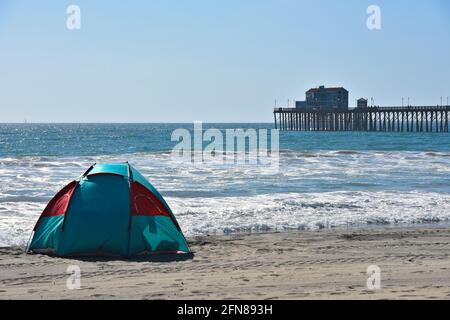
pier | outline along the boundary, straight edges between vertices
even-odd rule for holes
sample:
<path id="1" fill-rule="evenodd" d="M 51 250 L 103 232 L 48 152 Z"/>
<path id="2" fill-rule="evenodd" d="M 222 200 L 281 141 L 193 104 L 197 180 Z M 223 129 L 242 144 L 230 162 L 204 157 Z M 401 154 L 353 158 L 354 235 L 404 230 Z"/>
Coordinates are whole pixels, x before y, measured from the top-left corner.
<path id="1" fill-rule="evenodd" d="M 299 108 L 274 108 L 274 114 L 275 128 L 284 131 L 357 131 L 380 132 L 449 132 L 450 106 L 418 106 L 394 107 L 376 107 L 356 108 L 343 111 L 335 111 L 315 109 Z"/>

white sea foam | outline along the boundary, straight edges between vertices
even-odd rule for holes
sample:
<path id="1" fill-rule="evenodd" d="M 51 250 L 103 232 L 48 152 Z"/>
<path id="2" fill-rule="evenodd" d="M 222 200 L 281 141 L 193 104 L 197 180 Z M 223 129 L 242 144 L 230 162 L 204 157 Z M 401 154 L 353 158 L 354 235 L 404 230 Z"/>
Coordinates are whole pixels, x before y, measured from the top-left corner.
<path id="1" fill-rule="evenodd" d="M 446 222 L 450 220 L 450 152 L 360 152 L 344 151 L 282 151 L 280 159 L 280 171 L 276 174 L 263 167 L 244 165 L 238 166 L 209 163 L 199 166 L 173 159 L 169 153 L 138 153 L 115 156 L 57 157 L 36 157 L 0 158 L 0 246 L 23 245 L 43 208 L 55 193 L 66 184 L 80 175 L 94 162 L 130 162 L 149 179 L 164 196 L 175 213 L 186 235 L 274 230 L 303 229 L 378 224 L 400 224 Z"/>
<path id="2" fill-rule="evenodd" d="M 299 194 L 295 193 L 263 195 L 239 197 L 185 198 L 166 197 L 184 232 L 187 236 L 239 232 L 275 231 L 357 226 L 381 224 L 414 224 L 450 221 L 450 194 L 411 192 L 406 193 L 394 192 L 328 192 L 324 193 L 311 193 Z M 24 245 L 40 213 L 44 207 L 45 203 L 13 202 L 7 202 L 0 205 L 0 246 Z"/>
<path id="3" fill-rule="evenodd" d="M 168 199 L 185 231 L 190 234 L 227 233 L 231 232 L 275 230 L 280 231 L 292 229 L 311 229 L 365 225 L 372 224 L 407 224 L 441 222 L 450 220 L 450 195 L 444 195 L 437 193 L 430 193 L 410 192 L 406 193 L 392 192 L 328 192 L 322 193 L 260 195 L 251 197 L 213 198 L 199 199 L 193 203 L 187 203 L 179 199 Z"/>

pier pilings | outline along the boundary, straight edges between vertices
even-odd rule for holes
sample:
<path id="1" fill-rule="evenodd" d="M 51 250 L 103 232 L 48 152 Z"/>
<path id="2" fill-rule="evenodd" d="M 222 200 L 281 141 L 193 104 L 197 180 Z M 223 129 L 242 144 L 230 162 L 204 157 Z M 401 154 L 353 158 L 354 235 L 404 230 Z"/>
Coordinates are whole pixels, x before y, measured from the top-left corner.
<path id="1" fill-rule="evenodd" d="M 378 107 L 358 108 L 344 111 L 334 110 L 332 111 L 326 110 L 291 108 L 274 108 L 274 115 L 275 128 L 284 131 L 362 131 L 385 132 L 449 132 L 450 106 L 413 106 L 408 107 Z"/>

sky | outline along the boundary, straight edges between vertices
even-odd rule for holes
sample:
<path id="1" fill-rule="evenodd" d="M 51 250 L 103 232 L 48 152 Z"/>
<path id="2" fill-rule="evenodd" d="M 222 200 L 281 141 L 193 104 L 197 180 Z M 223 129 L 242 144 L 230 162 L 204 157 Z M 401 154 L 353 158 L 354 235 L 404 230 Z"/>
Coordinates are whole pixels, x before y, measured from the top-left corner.
<path id="1" fill-rule="evenodd" d="M 302 100 L 307 89 L 321 85 L 345 87 L 350 93 L 350 107 L 361 97 L 373 97 L 376 105 L 401 105 L 403 96 L 414 105 L 435 105 L 450 95 L 450 1 L 444 0 L 215 0 L 94 1 L 90 0 L 53 1 L 0 0 L 0 122 L 138 122 L 271 122 L 273 104 L 286 105 L 288 100 Z M 69 16 L 66 12 L 68 5 L 79 5 L 81 12 L 81 30 L 69 30 L 65 24 Z M 371 4 L 381 8 L 381 30 L 368 30 L 366 22 L 369 16 L 366 11 Z"/>

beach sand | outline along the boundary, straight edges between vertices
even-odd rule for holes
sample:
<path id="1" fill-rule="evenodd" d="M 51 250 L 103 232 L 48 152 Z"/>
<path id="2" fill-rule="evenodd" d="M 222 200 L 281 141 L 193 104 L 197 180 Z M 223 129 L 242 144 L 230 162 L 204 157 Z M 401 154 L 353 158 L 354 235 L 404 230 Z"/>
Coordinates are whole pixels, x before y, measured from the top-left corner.
<path id="1" fill-rule="evenodd" d="M 194 255 L 190 257 L 163 256 L 130 260 L 114 260 L 89 258 L 81 259 L 62 259 L 43 255 L 25 254 L 21 248 L 0 248 L 0 299 L 253 299 L 414 299 L 418 298 L 433 299 L 450 299 L 450 228 L 388 228 L 370 230 L 331 230 L 201 237 L 189 239 Z M 372 291 L 366 288 L 367 277 L 366 270 L 369 265 L 377 265 L 381 270 L 381 289 Z M 66 269 L 71 265 L 79 265 L 81 272 L 81 288 L 77 290 L 68 290 L 66 282 L 69 277 Z"/>

